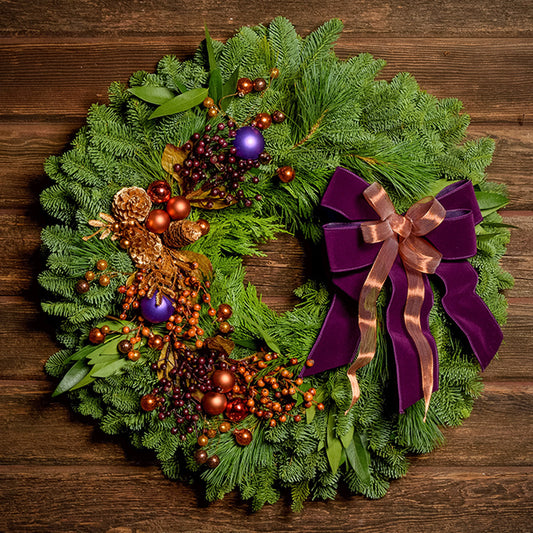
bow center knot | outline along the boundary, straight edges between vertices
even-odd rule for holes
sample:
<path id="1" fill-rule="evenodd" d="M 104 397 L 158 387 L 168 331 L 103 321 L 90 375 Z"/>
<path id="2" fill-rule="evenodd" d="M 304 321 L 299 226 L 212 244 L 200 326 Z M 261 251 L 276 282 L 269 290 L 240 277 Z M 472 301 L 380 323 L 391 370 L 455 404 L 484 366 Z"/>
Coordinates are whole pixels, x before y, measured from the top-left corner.
<path id="1" fill-rule="evenodd" d="M 392 231 L 397 234 L 405 240 L 411 233 L 412 227 L 412 223 L 410 219 L 395 212 L 390 215 L 386 219 L 390 226 Z"/>

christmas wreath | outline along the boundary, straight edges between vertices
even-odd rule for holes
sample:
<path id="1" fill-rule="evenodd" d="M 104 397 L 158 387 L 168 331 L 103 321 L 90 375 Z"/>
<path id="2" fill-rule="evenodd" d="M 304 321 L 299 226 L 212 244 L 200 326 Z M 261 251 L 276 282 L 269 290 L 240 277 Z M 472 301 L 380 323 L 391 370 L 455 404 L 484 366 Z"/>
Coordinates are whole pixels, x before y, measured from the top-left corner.
<path id="1" fill-rule="evenodd" d="M 154 451 L 165 475 L 173 479 L 202 479 L 208 501 L 220 498 L 237 487 L 255 510 L 278 500 L 281 491 L 290 490 L 295 511 L 308 499 L 333 499 L 340 484 L 373 499 L 384 495 L 391 481 L 406 474 L 409 454 L 427 453 L 443 441 L 439 426 L 455 426 L 468 416 L 481 389 L 479 374 L 499 348 L 507 304 L 501 290 L 510 287 L 513 279 L 498 266 L 510 235 L 497 212 L 507 201 L 504 189 L 483 179 L 494 148 L 491 139 L 463 140 L 469 120 L 457 99 L 438 99 L 421 90 L 410 74 L 399 74 L 390 82 L 374 79 L 385 63 L 364 53 L 342 61 L 331 50 L 343 27 L 335 18 L 302 39 L 287 19 L 277 18 L 267 26 L 243 27 L 225 45 L 207 36 L 191 60 L 163 57 L 154 73 L 136 72 L 127 86 L 111 84 L 108 105 L 93 105 L 67 152 L 48 158 L 44 168 L 54 183 L 41 194 L 42 207 L 58 221 L 41 232 L 48 263 L 38 279 L 44 290 L 42 306 L 57 322 L 57 340 L 65 347 L 47 360 L 46 371 L 60 381 L 53 395 L 67 394 L 74 410 L 97 421 L 104 433 L 126 435 L 131 445 Z M 281 316 L 266 307 L 252 285 L 244 285 L 243 255 L 262 255 L 257 245 L 281 232 L 293 232 L 312 243 L 319 259 L 327 254 L 322 272 L 295 291 L 301 302 Z"/>

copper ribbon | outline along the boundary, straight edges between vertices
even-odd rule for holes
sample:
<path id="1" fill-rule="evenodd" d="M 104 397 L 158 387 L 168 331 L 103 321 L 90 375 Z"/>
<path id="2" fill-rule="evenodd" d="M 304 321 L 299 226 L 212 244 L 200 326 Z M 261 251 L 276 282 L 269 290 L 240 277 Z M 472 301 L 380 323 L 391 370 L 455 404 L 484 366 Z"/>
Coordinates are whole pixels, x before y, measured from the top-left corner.
<path id="1" fill-rule="evenodd" d="M 404 316 L 405 326 L 416 347 L 420 364 L 425 405 L 425 421 L 433 388 L 433 357 L 431 348 L 422 330 L 420 316 L 425 293 L 423 274 L 434 273 L 440 263 L 442 255 L 435 247 L 422 237 L 440 225 L 446 215 L 446 210 L 436 198 L 425 198 L 414 204 L 403 216 L 397 213 L 387 193 L 379 183 L 375 182 L 365 189 L 363 194 L 370 205 L 380 217 L 379 221 L 362 222 L 361 228 L 364 241 L 370 244 L 383 243 L 361 289 L 359 300 L 359 316 L 358 321 L 361 337 L 358 356 L 347 372 L 352 387 L 352 401 L 349 410 L 360 397 L 360 390 L 356 375 L 357 370 L 367 365 L 375 356 L 377 333 L 377 298 L 399 253 L 407 276 L 408 285 Z"/>

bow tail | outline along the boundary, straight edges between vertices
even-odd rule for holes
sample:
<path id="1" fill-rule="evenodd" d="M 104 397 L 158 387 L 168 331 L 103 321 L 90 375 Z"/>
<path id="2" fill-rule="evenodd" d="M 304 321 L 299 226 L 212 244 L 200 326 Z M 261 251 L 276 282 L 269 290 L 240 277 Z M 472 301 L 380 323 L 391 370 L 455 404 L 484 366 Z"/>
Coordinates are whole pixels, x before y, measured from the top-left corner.
<path id="1" fill-rule="evenodd" d="M 370 270 L 361 290 L 358 308 L 358 322 L 361 338 L 358 357 L 346 372 L 351 385 L 352 393 L 352 401 L 346 413 L 350 410 L 360 397 L 360 392 L 356 372 L 371 362 L 376 352 L 377 336 L 377 299 L 397 256 L 399 244 L 396 238 L 389 238 L 384 241 Z"/>
<path id="2" fill-rule="evenodd" d="M 459 327 L 464 332 L 483 371 L 493 358 L 500 346 L 503 339 L 503 334 L 496 320 L 485 303 L 475 291 L 478 279 L 477 271 L 466 261 L 459 262 L 442 262 L 437 269 L 436 273 L 444 283 L 446 293 L 442 298 L 442 303 L 445 310 L 450 317 Z"/>
<path id="3" fill-rule="evenodd" d="M 333 297 L 331 306 L 318 336 L 308 357 L 314 361 L 314 365 L 310 367 L 304 366 L 300 376 L 304 377 L 349 364 L 354 357 L 360 338 L 359 331 L 355 324 L 356 308 L 357 302 L 350 301 L 346 296 L 336 292 Z"/>
<path id="4" fill-rule="evenodd" d="M 438 389 L 438 358 L 436 344 L 429 330 L 429 313 L 433 304 L 433 297 L 428 278 L 424 275 L 420 275 L 420 283 L 416 290 L 421 296 L 417 301 L 416 308 L 405 308 L 408 297 L 408 275 L 398 257 L 389 274 L 392 286 L 392 291 L 387 312 L 387 331 L 392 343 L 396 369 L 396 376 L 400 413 L 424 397 L 425 401 L 426 411 L 431 393 Z M 415 332 L 411 326 L 407 327 L 403 312 L 408 311 L 408 316 L 413 316 L 419 306 L 419 320 Z"/>

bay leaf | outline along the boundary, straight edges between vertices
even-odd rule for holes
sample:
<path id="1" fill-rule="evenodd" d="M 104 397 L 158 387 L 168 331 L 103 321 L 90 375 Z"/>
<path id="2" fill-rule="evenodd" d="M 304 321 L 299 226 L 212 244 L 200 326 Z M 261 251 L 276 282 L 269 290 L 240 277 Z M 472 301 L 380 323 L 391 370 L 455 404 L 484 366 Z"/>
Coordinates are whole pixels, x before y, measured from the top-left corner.
<path id="1" fill-rule="evenodd" d="M 128 93 L 129 92 L 138 98 L 145 101 L 149 103 L 160 105 L 172 99 L 175 95 L 174 93 L 165 87 L 143 86 L 137 86 L 128 89 Z"/>
<path id="2" fill-rule="evenodd" d="M 208 88 L 196 88 L 188 91 L 175 97 L 156 108 L 149 118 L 152 119 L 170 115 L 182 112 L 201 104 L 208 94 Z"/>

